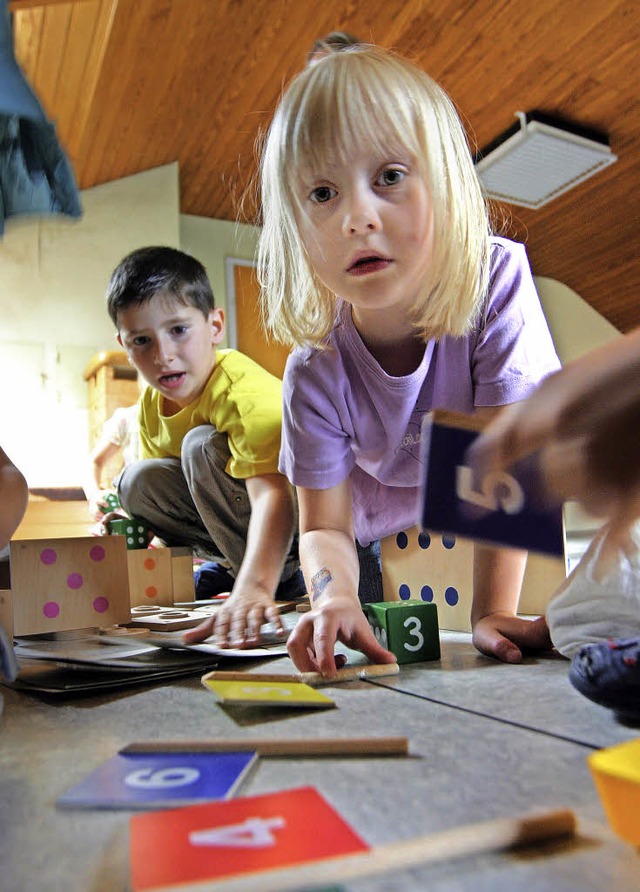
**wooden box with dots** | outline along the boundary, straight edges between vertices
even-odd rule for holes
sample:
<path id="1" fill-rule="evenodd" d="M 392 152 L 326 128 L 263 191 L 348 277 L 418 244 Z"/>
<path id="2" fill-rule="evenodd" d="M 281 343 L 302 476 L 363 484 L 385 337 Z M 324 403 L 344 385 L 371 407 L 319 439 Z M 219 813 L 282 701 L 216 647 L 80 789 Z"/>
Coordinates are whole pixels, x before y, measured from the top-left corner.
<path id="1" fill-rule="evenodd" d="M 155 605 L 156 606 L 173 606 L 174 600 L 172 564 L 172 550 L 168 548 L 160 548 L 150 549 L 129 549 L 126 556 L 128 568 L 128 573 L 130 600 L 131 607 Z"/>
<path id="2" fill-rule="evenodd" d="M 417 599 L 437 605 L 439 625 L 442 630 L 471 631 L 470 617 L 473 593 L 473 570 L 474 544 L 471 540 L 449 534 L 445 534 L 413 528 L 381 540 L 382 581 L 384 601 Z M 539 554 L 529 553 L 518 610 L 521 615 L 539 615 L 544 613 L 556 590 L 566 578 L 566 562 L 562 559 Z"/>
<path id="3" fill-rule="evenodd" d="M 470 615 L 472 599 L 473 571 L 473 543 L 457 537 L 424 531 L 416 527 L 381 540 L 382 581 L 384 601 L 407 601 L 411 599 L 436 604 L 439 627 L 446 630 L 470 631 Z"/>
<path id="4" fill-rule="evenodd" d="M 125 541 L 120 537 L 82 537 L 78 538 L 14 540 L 10 545 L 11 591 L 0 593 L 0 621 L 10 634 L 17 636 L 59 632 L 85 628 L 101 628 L 128 622 L 130 615 L 129 590 Z"/>

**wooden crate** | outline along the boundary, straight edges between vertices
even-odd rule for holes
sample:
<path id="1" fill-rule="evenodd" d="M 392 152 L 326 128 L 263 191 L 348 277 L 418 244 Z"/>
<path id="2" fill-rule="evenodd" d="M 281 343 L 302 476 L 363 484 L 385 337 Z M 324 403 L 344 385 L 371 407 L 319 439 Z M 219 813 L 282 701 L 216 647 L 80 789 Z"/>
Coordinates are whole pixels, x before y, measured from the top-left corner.
<path id="1" fill-rule="evenodd" d="M 84 377 L 87 382 L 88 394 L 89 448 L 93 448 L 101 437 L 103 425 L 113 414 L 117 408 L 123 408 L 135 404 L 139 397 L 139 392 L 136 369 L 129 364 L 126 353 L 119 351 L 104 351 L 93 357 L 85 369 Z M 101 485 L 106 489 L 111 487 L 114 478 L 122 468 L 122 457 L 118 455 L 108 462 L 103 471 Z"/>

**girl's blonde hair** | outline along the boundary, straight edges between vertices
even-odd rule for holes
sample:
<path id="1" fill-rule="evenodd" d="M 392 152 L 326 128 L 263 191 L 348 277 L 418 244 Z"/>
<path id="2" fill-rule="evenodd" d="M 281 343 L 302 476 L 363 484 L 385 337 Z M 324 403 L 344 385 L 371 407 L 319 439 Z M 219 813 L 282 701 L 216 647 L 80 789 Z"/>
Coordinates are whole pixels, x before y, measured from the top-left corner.
<path id="1" fill-rule="evenodd" d="M 330 54 L 296 76 L 283 95 L 268 132 L 261 157 L 261 235 L 258 248 L 258 275 L 261 287 L 263 317 L 268 330 L 279 340 L 289 344 L 321 344 L 335 321 L 337 297 L 316 278 L 304 248 L 297 222 L 303 211 L 301 179 L 305 170 L 321 168 L 328 160 L 346 158 L 354 146 L 368 146 L 385 157 L 397 151 L 408 151 L 415 159 L 428 187 L 433 215 L 433 246 L 428 278 L 413 309 L 416 331 L 426 338 L 466 334 L 475 323 L 488 287 L 490 229 L 487 208 L 460 119 L 448 95 L 426 74 L 392 52 L 377 47 L 361 45 Z"/>

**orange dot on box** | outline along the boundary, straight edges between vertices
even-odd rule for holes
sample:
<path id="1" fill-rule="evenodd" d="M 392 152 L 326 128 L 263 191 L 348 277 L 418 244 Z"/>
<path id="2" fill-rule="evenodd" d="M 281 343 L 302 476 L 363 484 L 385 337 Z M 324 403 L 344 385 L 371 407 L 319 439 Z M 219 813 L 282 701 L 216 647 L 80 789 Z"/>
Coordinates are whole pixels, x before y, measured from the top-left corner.
<path id="1" fill-rule="evenodd" d="M 145 589 L 145 595 L 149 598 L 154 598 L 157 596 L 158 592 L 157 588 L 154 586 L 150 586 Z"/>
<path id="2" fill-rule="evenodd" d="M 145 569 L 150 570 L 154 570 L 156 566 L 156 562 L 155 559 L 151 558 L 147 558 L 144 563 L 144 565 Z"/>

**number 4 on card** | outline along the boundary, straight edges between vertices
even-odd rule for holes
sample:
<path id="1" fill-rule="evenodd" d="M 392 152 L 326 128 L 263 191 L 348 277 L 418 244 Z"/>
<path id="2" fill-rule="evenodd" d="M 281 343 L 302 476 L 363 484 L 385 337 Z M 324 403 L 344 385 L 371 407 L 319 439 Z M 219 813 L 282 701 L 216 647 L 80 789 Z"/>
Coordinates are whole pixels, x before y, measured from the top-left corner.
<path id="1" fill-rule="evenodd" d="M 134 892 L 150 892 L 155 889 L 224 879 L 229 877 L 303 864 L 325 858 L 369 851 L 368 846 L 313 787 L 304 787 L 282 792 L 137 816 L 131 819 L 131 879 Z"/>

